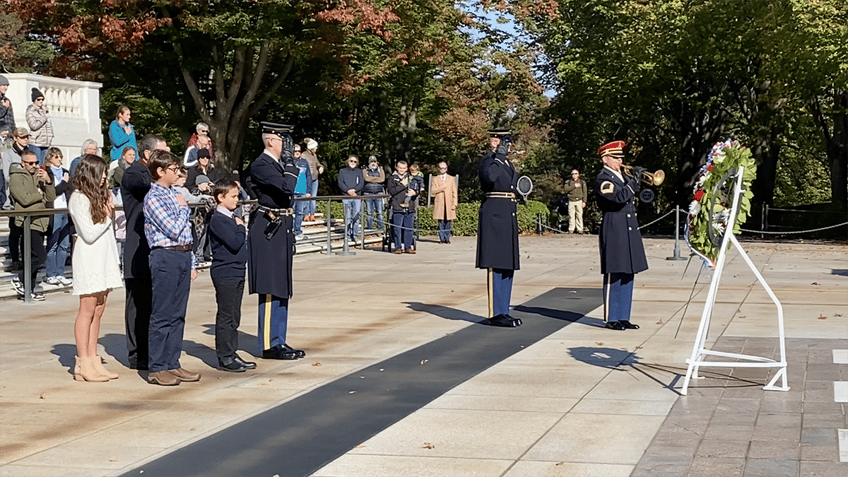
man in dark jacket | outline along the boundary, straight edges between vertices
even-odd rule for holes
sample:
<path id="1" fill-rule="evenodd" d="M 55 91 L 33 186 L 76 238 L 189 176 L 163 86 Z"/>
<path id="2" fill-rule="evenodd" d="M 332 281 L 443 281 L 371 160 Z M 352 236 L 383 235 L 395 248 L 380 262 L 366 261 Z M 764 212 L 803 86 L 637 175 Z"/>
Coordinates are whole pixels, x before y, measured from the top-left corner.
<path id="1" fill-rule="evenodd" d="M 263 359 L 276 359 L 291 360 L 304 357 L 306 352 L 290 347 L 286 342 L 289 300 L 292 295 L 292 270 L 295 241 L 293 229 L 293 196 L 296 186 L 299 172 L 294 160 L 291 126 L 262 122 L 261 126 L 264 151 L 250 166 L 251 185 L 258 202 L 250 216 L 248 234 L 249 265 L 248 270 L 249 294 L 258 294 L 259 306 L 258 344 Z"/>
<path id="2" fill-rule="evenodd" d="M 505 130 L 490 131 L 490 143 L 492 150 L 481 159 L 479 169 L 479 180 L 485 196 L 479 210 L 478 238 L 476 264 L 477 268 L 487 269 L 489 308 L 488 318 L 485 323 L 493 326 L 516 327 L 522 325 L 522 320 L 509 316 L 509 308 L 514 272 L 519 269 L 519 255 L 516 192 L 516 185 L 519 177 L 515 168 L 508 158 L 509 149 L 512 139 L 510 132 Z"/>
<path id="3" fill-rule="evenodd" d="M 360 195 L 365 185 L 364 177 L 362 172 L 358 167 L 358 158 L 354 155 L 350 155 L 347 161 L 347 167 L 340 170 L 338 177 L 338 184 L 344 195 L 352 196 L 356 196 Z M 347 233 L 351 240 L 355 241 L 361 206 L 361 201 L 354 199 L 343 199 L 345 215 L 345 220 L 347 224 Z"/>
<path id="4" fill-rule="evenodd" d="M 604 166 L 594 182 L 595 197 L 603 214 L 599 237 L 601 268 L 601 272 L 604 276 L 603 290 L 605 327 L 616 330 L 637 329 L 640 327 L 630 322 L 634 274 L 648 269 L 647 262 L 638 225 L 634 200 L 640 187 L 638 178 L 624 176 L 621 171 L 623 156 L 624 141 L 615 141 L 604 145 L 598 151 Z"/>
<path id="5" fill-rule="evenodd" d="M 121 181 L 121 193 L 126 221 L 126 238 L 123 251 L 123 271 L 126 291 L 125 310 L 125 322 L 129 367 L 133 369 L 148 370 L 148 339 L 152 300 L 152 280 L 148 260 L 151 252 L 145 236 L 143 206 L 145 197 L 151 186 L 152 178 L 147 164 L 153 151 L 158 149 L 169 151 L 166 141 L 161 136 L 149 135 L 144 137 L 139 148 L 140 157 L 126 168 Z"/>

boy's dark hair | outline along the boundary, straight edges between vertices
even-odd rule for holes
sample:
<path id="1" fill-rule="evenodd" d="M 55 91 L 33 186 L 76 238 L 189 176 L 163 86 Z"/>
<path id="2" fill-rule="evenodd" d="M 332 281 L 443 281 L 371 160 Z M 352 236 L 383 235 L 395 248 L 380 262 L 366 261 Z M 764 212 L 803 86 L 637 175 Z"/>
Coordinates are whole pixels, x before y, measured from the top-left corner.
<path id="1" fill-rule="evenodd" d="M 215 183 L 212 193 L 216 203 L 220 203 L 219 195 L 226 195 L 230 190 L 234 189 L 238 189 L 238 185 L 232 180 L 228 178 L 222 178 Z"/>
<path id="2" fill-rule="evenodd" d="M 170 152 L 162 150 L 154 150 L 151 154 L 148 164 L 148 168 L 154 181 L 158 180 L 160 177 L 158 173 L 158 168 L 165 169 L 173 165 L 180 166 L 180 159 Z"/>

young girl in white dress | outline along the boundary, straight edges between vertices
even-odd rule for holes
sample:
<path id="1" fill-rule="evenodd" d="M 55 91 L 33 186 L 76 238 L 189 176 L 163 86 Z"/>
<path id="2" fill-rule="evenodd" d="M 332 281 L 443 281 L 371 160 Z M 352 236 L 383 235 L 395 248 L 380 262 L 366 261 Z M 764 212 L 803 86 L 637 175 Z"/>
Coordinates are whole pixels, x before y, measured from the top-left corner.
<path id="1" fill-rule="evenodd" d="M 105 309 L 107 296 L 112 289 L 123 285 L 121 276 L 116 242 L 112 225 L 113 197 L 107 186 L 107 166 L 101 157 L 86 154 L 79 164 L 71 181 L 75 189 L 68 201 L 68 208 L 76 229 L 76 239 L 73 250 L 73 293 L 80 296 L 80 305 L 75 324 L 75 338 L 77 350 L 74 379 L 92 382 L 101 382 L 119 378 L 117 374 L 106 370 L 97 354 L 97 344 L 101 319 Z"/>

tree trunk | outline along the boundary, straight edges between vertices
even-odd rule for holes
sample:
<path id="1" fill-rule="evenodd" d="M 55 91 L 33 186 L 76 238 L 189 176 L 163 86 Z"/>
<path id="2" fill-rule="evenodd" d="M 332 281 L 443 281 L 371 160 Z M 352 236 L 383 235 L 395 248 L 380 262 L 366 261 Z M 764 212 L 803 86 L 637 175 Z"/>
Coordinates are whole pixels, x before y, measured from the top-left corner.
<path id="1" fill-rule="evenodd" d="M 832 94 L 834 112 L 830 122 L 827 117 L 817 96 L 808 101 L 808 107 L 820 132 L 828 159 L 830 163 L 831 183 L 831 201 L 836 207 L 845 208 L 848 200 L 848 90 L 834 90 Z"/>

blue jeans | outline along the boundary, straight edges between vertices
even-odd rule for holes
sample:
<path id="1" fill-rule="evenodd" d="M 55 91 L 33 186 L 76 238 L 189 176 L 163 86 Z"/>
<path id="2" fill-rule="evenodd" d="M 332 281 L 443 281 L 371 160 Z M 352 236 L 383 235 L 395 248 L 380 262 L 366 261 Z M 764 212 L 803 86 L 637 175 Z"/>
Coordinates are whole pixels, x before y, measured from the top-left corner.
<path id="1" fill-rule="evenodd" d="M 307 202 L 307 207 L 305 211 L 305 215 L 314 215 L 316 212 L 316 201 L 312 200 Z M 319 182 L 317 178 L 312 181 L 310 188 L 310 193 L 312 197 L 316 197 L 318 192 L 318 186 Z"/>
<path id="2" fill-rule="evenodd" d="M 359 221 L 359 216 L 361 208 L 361 201 L 353 199 L 344 199 L 343 202 L 344 206 L 345 220 L 347 224 L 347 233 L 350 238 L 355 238 Z"/>
<path id="3" fill-rule="evenodd" d="M 414 220 L 415 212 L 408 211 L 406 212 L 401 212 L 395 211 L 392 215 L 392 236 L 393 236 L 396 249 L 402 249 L 407 250 L 411 249 L 413 233 Z"/>
<path id="4" fill-rule="evenodd" d="M 451 237 L 451 220 L 443 220 L 439 219 L 438 222 L 438 232 L 439 238 L 441 242 L 448 242 Z"/>
<path id="5" fill-rule="evenodd" d="M 373 218 L 372 213 L 376 212 L 377 217 L 378 229 L 382 230 L 384 227 L 384 221 L 383 219 L 384 209 L 383 199 L 369 199 L 365 200 L 367 223 L 367 229 L 373 229 Z M 371 194 L 365 194 L 366 196 Z"/>
<path id="6" fill-rule="evenodd" d="M 299 236 L 302 232 L 302 224 L 304 217 L 308 212 L 309 204 L 314 201 L 296 201 L 294 207 L 295 211 L 294 228 L 294 234 Z M 301 194 L 295 193 L 294 196 L 295 198 L 304 197 L 306 194 Z"/>
<path id="7" fill-rule="evenodd" d="M 68 214 L 56 214 L 53 218 L 53 224 L 52 233 L 48 236 L 47 245 L 46 272 L 47 277 L 55 277 L 64 276 L 65 263 L 71 252 L 70 243 L 70 222 Z"/>

